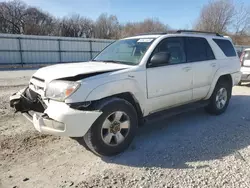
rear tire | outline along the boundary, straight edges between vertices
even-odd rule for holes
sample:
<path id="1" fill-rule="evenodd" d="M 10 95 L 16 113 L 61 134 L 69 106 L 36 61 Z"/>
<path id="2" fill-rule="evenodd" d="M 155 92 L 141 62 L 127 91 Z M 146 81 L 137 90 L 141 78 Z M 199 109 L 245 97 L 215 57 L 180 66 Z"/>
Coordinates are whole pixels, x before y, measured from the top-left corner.
<path id="1" fill-rule="evenodd" d="M 100 110 L 104 113 L 97 119 L 87 133 L 83 137 L 85 142 L 89 149 L 93 151 L 96 154 L 102 156 L 112 156 L 120 153 L 127 149 L 131 143 L 136 133 L 137 128 L 138 124 L 137 114 L 135 109 L 132 104 L 125 100 L 117 98 L 113 98 L 107 101 L 106 101 L 104 105 L 101 104 Z"/>
<path id="2" fill-rule="evenodd" d="M 210 114 L 216 115 L 220 115 L 220 114 L 224 113 L 228 106 L 230 98 L 231 98 L 232 86 L 226 81 L 221 80 L 221 81 L 218 82 L 215 88 L 211 97 L 210 96 L 210 101 L 209 105 L 205 107 L 205 110 Z"/>

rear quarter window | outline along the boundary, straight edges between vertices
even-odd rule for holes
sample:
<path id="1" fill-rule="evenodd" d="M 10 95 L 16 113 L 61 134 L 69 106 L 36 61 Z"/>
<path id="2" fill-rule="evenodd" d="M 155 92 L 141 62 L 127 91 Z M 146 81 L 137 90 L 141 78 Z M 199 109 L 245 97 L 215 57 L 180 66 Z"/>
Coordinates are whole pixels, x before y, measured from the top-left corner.
<path id="1" fill-rule="evenodd" d="M 225 55 L 225 56 L 229 57 L 233 57 L 236 56 L 236 53 L 234 48 L 232 44 L 229 40 L 217 39 L 213 39 L 214 42 L 218 45 Z"/>

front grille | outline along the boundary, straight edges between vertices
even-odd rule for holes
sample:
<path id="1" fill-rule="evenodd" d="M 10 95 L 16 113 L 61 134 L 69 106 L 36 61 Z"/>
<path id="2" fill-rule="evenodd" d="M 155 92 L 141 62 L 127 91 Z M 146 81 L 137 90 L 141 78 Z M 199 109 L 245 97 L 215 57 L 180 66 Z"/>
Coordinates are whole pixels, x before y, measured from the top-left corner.
<path id="1" fill-rule="evenodd" d="M 45 80 L 34 76 L 32 76 L 32 78 L 42 82 L 45 82 Z"/>
<path id="2" fill-rule="evenodd" d="M 44 87 L 41 87 L 32 83 L 30 83 L 30 86 L 32 86 L 36 89 L 34 90 L 44 90 Z"/>
<path id="3" fill-rule="evenodd" d="M 29 88 L 35 92 L 41 95 L 41 97 L 44 97 L 45 81 L 44 79 L 33 76 L 32 77 L 30 81 Z"/>

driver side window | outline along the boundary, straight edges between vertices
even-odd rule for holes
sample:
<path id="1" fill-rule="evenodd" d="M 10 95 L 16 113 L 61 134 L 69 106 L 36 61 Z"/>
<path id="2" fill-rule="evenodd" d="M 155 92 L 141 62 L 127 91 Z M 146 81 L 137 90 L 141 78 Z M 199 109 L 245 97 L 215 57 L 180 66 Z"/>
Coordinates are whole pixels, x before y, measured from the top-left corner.
<path id="1" fill-rule="evenodd" d="M 181 37 L 173 37 L 165 39 L 156 47 L 156 48 L 153 53 L 154 54 L 160 52 L 168 52 L 170 55 L 169 64 L 174 64 L 185 63 L 186 61 L 186 57 L 184 45 L 184 39 Z"/>

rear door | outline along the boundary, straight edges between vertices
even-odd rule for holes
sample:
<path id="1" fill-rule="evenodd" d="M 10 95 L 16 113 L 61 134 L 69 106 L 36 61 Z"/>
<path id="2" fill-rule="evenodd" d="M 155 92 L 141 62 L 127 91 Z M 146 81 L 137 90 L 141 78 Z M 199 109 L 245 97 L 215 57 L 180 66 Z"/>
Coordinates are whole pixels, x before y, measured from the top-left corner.
<path id="1" fill-rule="evenodd" d="M 205 38 L 201 37 L 186 37 L 187 60 L 188 63 L 192 63 L 193 71 L 193 100 L 198 100 L 204 98 L 207 94 L 208 92 L 218 65 L 216 62 L 214 54 L 208 42 Z"/>

